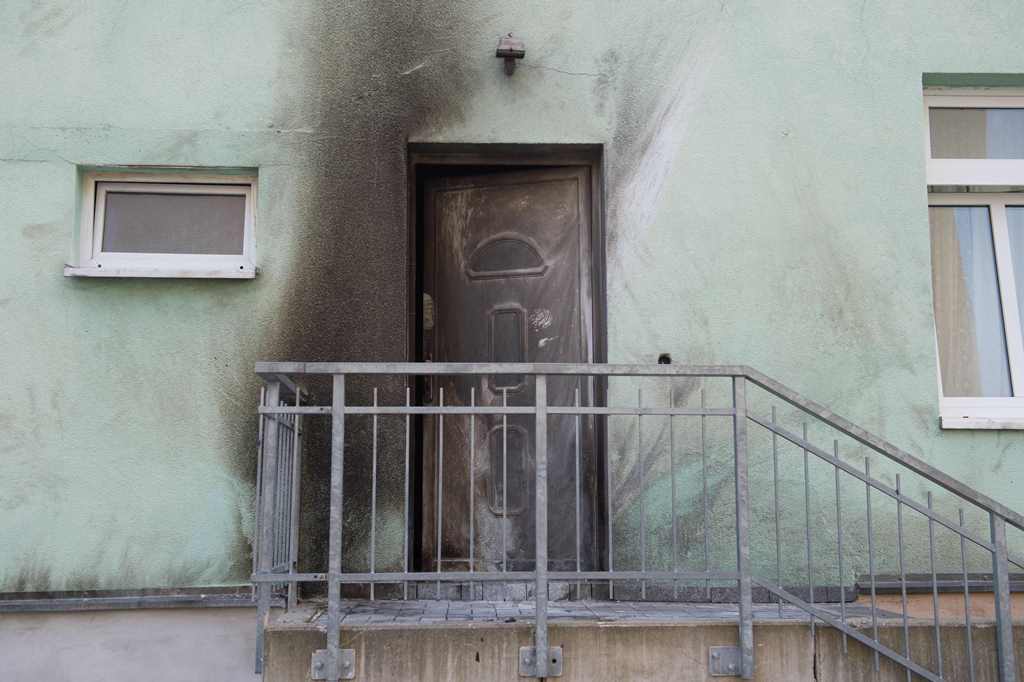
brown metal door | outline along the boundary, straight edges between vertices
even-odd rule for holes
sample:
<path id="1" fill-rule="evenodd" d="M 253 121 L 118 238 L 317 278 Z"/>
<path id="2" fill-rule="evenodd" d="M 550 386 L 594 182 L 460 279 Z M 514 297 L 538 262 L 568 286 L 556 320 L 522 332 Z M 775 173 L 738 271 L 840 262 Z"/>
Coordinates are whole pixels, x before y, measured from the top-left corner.
<path id="1" fill-rule="evenodd" d="M 424 359 L 440 362 L 592 362 L 593 355 L 589 168 L 567 167 L 437 179 L 427 183 L 424 207 Z M 467 570 L 471 551 L 475 570 L 531 570 L 534 556 L 534 424 L 532 415 L 477 415 L 426 419 L 424 428 L 422 564 L 426 570 L 436 570 L 439 543 L 442 570 Z M 553 570 L 576 569 L 578 524 L 580 566 L 590 568 L 594 557 L 596 472 L 590 420 L 580 419 L 580 476 L 577 472 L 576 419 L 559 415 L 549 420 L 549 554 Z M 497 405 L 532 405 L 535 396 L 532 376 L 508 375 L 432 379 L 428 390 L 429 400 L 447 405 Z M 572 376 L 549 379 L 549 404 L 572 405 L 578 388 L 582 405 L 589 403 L 592 387 Z"/>

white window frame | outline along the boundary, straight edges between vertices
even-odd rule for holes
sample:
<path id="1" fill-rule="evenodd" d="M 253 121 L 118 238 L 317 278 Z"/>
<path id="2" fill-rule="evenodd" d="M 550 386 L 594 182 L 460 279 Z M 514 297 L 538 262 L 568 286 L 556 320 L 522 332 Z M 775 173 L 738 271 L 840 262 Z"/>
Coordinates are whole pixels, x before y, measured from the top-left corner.
<path id="1" fill-rule="evenodd" d="M 939 369 L 940 422 L 943 429 L 1024 429 L 1024 336 L 1021 331 L 1017 297 L 1019 292 L 1013 271 L 1006 215 L 1006 206 L 1024 206 L 1024 194 L 994 192 L 928 193 L 929 206 L 983 206 L 989 210 L 1010 372 L 1013 397 L 946 397 L 942 391 L 941 365 Z M 929 88 L 924 95 L 926 167 L 927 186 L 996 187 L 1024 186 L 1024 159 L 932 159 L 929 108 L 1024 108 L 1024 89 L 993 89 Z M 938 341 L 936 336 L 936 355 L 938 359 Z"/>
<path id="2" fill-rule="evenodd" d="M 88 277 L 216 278 L 249 279 L 256 276 L 254 232 L 256 197 L 256 178 L 248 175 L 173 173 L 125 173 L 97 172 L 84 175 L 77 251 L 78 263 L 65 265 L 64 276 Z M 245 200 L 242 254 L 183 254 L 106 252 L 102 250 L 105 203 L 106 194 L 111 191 L 124 192 L 154 192 L 180 194 L 215 194 L 243 196 Z"/>
<path id="3" fill-rule="evenodd" d="M 928 110 L 932 108 L 1024 108 L 1024 90 L 1018 89 L 980 90 L 952 89 L 928 89 L 925 94 L 925 144 L 927 164 L 926 172 L 928 185 L 1012 186 L 1024 184 L 1024 159 L 961 159 L 931 158 L 931 140 Z"/>

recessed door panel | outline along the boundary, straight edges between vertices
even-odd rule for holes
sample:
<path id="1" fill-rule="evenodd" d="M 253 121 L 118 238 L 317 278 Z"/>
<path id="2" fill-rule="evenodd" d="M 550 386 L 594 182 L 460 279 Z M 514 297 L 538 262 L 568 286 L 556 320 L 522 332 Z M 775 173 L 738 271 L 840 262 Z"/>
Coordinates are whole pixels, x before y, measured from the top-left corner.
<path id="1" fill-rule="evenodd" d="M 593 361 L 589 169 L 572 167 L 443 178 L 427 182 L 424 200 L 424 294 L 432 303 L 431 325 L 422 330 L 425 359 L 437 362 L 589 362 Z M 437 570 L 438 527 L 441 523 L 441 568 L 464 571 L 469 565 L 471 506 L 473 557 L 475 570 L 526 569 L 533 568 L 535 431 L 533 415 L 454 415 L 424 419 L 422 565 L 427 570 Z M 554 569 L 576 567 L 576 419 L 552 417 L 548 423 L 549 499 L 549 554 Z M 430 382 L 428 400 L 447 405 L 533 405 L 535 390 L 532 375 L 507 374 L 487 377 L 436 377 Z M 591 567 L 594 555 L 596 474 L 591 422 L 581 419 L 579 490 L 581 565 Z M 578 389 L 581 403 L 588 404 L 594 388 L 574 377 L 551 377 L 548 385 L 549 404 L 573 405 Z"/>

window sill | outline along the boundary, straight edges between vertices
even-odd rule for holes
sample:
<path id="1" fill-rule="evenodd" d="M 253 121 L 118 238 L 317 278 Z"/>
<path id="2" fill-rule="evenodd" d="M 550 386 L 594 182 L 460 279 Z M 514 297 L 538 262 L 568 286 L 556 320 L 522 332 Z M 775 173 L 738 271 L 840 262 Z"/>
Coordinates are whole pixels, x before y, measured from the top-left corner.
<path id="1" fill-rule="evenodd" d="M 942 429 L 974 429 L 987 430 L 1024 430 L 1024 396 L 1016 397 L 942 397 L 939 401 L 939 421 Z"/>
<path id="2" fill-rule="evenodd" d="M 940 425 L 943 430 L 1024 430 L 1024 418 L 989 417 L 975 416 L 964 416 L 958 417 L 940 416 Z"/>
<path id="3" fill-rule="evenodd" d="M 194 278 L 225 279 L 254 279 L 257 273 L 257 269 L 250 266 L 243 268 L 228 268 L 218 267 L 212 268 L 190 267 L 151 267 L 129 266 L 104 268 L 90 267 L 79 267 L 65 265 L 63 273 L 65 277 L 124 278 Z"/>
<path id="4" fill-rule="evenodd" d="M 255 606 L 251 588 L 207 587 L 208 588 L 151 589 L 108 591 L 89 591 L 34 593 L 0 593 L 0 613 L 74 612 L 79 611 L 182 608 L 209 608 L 214 607 L 242 608 Z M 284 605 L 277 599 L 273 599 L 272 605 Z"/>
<path id="5" fill-rule="evenodd" d="M 1024 398 L 947 398 L 940 400 L 940 421 L 942 429 L 975 430 L 1024 430 Z"/>

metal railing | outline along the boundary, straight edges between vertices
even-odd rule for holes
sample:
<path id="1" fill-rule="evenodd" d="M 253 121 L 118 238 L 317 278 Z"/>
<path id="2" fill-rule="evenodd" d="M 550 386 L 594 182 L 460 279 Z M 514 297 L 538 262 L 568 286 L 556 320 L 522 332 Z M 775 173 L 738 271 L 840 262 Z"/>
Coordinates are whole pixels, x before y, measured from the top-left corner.
<path id="1" fill-rule="evenodd" d="M 266 381 L 258 525 L 260 542 L 253 579 L 260 607 L 260 654 L 272 584 L 288 583 L 293 604 L 298 582 L 327 583 L 327 645 L 314 655 L 313 679 L 352 679 L 355 661 L 340 645 L 343 592 L 363 584 L 372 598 L 418 598 L 447 595 L 460 586 L 471 595 L 489 594 L 483 588 L 529 585 L 515 593 L 535 600 L 534 645 L 521 651 L 520 674 L 541 678 L 560 675 L 562 651 L 548 641 L 548 601 L 555 598 L 591 598 L 692 599 L 695 584 L 710 598 L 712 585 L 735 584 L 731 597 L 738 603 L 739 676 L 749 680 L 754 672 L 753 600 L 755 592 L 808 614 L 813 629 L 820 621 L 850 638 L 872 649 L 876 670 L 886 658 L 910 679 L 944 680 L 944 624 L 940 595 L 956 587 L 949 574 L 961 576 L 967 680 L 993 672 L 1000 682 L 1017 680 L 1009 582 L 1011 565 L 1024 570 L 1024 559 L 1008 551 L 1007 530 L 1024 531 L 1023 516 L 746 366 L 405 363 L 281 363 L 257 363 L 256 372 Z M 297 509 L 278 524 L 279 499 L 297 502 L 298 475 L 282 474 L 278 419 L 316 414 L 330 417 L 329 562 L 325 573 L 297 573 L 294 564 Z M 926 657 L 912 655 L 911 629 L 925 626 L 908 608 L 907 574 L 914 566 L 930 577 L 932 647 Z M 977 567 L 991 570 L 994 672 L 975 654 Z M 378 501 L 384 457 L 388 457 L 389 490 L 403 489 L 404 498 L 390 509 L 401 516 L 402 536 L 382 560 Z M 279 392 L 305 375 L 331 378 L 331 404 L 282 404 Z M 883 565 L 894 564 L 902 610 L 893 613 L 877 605 L 876 582 Z M 366 532 L 353 533 L 346 466 L 368 468 L 370 477 L 358 479 Z M 863 567 L 870 583 L 869 611 L 848 615 L 846 586 Z M 513 464 L 527 489 L 525 515 L 515 516 L 509 504 L 509 442 L 514 440 Z M 482 512 L 477 492 L 483 449 L 490 457 L 491 512 Z M 467 501 L 465 518 L 452 521 L 449 500 Z M 533 542 L 510 547 L 509 534 L 524 532 Z M 277 564 L 276 546 L 290 545 L 289 563 Z M 417 457 L 433 461 L 416 481 Z M 838 606 L 821 597 L 838 585 Z M 501 539 L 480 545 L 485 532 L 497 532 Z M 895 623 L 902 636 L 895 640 L 883 631 Z M 399 422 L 385 439 L 383 420 Z M 416 535 L 415 515 L 427 518 Z M 498 520 L 482 531 L 483 516 Z M 814 444 L 828 435 L 832 448 Z"/>
<path id="2" fill-rule="evenodd" d="M 261 389 L 260 410 L 271 410 L 261 417 L 259 424 L 256 493 L 255 505 L 258 521 L 253 546 L 253 573 L 262 576 L 278 575 L 279 580 L 255 586 L 259 617 L 256 663 L 256 673 L 262 672 L 263 650 L 263 627 L 268 614 L 273 594 L 286 585 L 286 604 L 290 609 L 297 604 L 298 584 L 294 580 L 287 582 L 279 578 L 296 573 L 297 568 L 299 507 L 301 487 L 302 447 L 302 413 L 276 413 L 272 410 L 301 406 L 303 392 L 293 382 L 284 379 L 270 382 Z"/>

